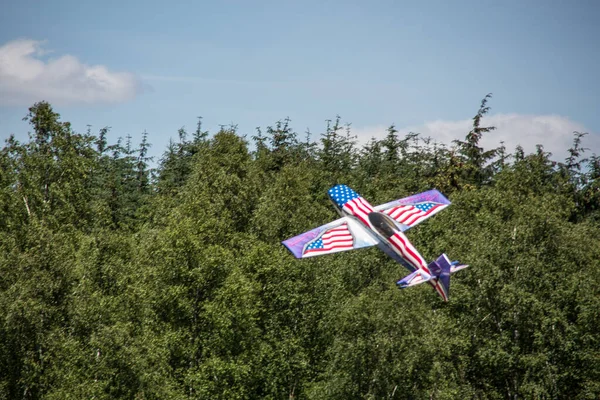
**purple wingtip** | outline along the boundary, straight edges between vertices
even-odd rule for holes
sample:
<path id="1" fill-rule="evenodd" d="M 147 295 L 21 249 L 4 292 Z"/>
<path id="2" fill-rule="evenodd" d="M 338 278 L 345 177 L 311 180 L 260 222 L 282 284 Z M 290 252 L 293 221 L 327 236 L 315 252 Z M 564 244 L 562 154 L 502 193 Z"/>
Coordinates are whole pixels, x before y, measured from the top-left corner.
<path id="1" fill-rule="evenodd" d="M 400 200 L 400 202 L 413 203 L 427 201 L 432 201 L 443 204 L 451 204 L 451 202 L 440 192 L 436 189 L 432 189 L 427 191 L 417 194 L 409 196 Z"/>
<path id="2" fill-rule="evenodd" d="M 320 231 L 319 227 L 281 242 L 296 258 L 302 258 L 303 250 L 305 245 L 319 235 Z"/>
<path id="3" fill-rule="evenodd" d="M 288 242 L 290 241 L 288 240 L 280 242 L 297 258 L 302 258 L 302 254 L 303 246 L 295 245 L 294 245 Z"/>

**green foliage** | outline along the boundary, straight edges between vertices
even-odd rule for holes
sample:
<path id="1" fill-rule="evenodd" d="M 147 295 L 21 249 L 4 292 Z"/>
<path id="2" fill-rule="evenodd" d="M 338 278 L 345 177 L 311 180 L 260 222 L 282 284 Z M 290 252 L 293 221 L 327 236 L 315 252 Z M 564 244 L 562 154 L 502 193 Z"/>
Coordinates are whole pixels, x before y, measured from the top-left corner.
<path id="1" fill-rule="evenodd" d="M 384 138 L 358 148 L 349 126 L 329 120 L 318 142 L 300 141 L 288 118 L 253 135 L 253 149 L 233 126 L 209 136 L 199 122 L 190 139 L 184 127 L 152 171 L 146 132 L 137 147 L 129 136 L 110 145 L 107 126 L 96 135 L 75 133 L 46 102 L 33 104 L 26 117 L 33 129 L 27 144 L 8 138 L 0 155 L 0 399 L 465 399 L 594 399 L 600 396 L 600 336 L 596 325 L 600 317 L 600 161 L 595 154 L 583 159 L 585 134 L 576 132 L 567 160 L 556 162 L 541 146 L 531 155 L 518 148 L 510 155 L 503 146 L 486 151 L 479 142 L 494 127 L 482 127 L 490 94 L 483 99 L 466 138 L 449 147 L 413 132 L 401 138 L 392 124 Z M 324 192 L 335 183 L 348 183 L 375 205 L 435 187 L 448 196 L 454 205 L 409 232 L 410 239 L 429 261 L 444 252 L 472 267 L 453 276 L 450 303 L 444 303 L 426 286 L 399 291 L 393 283 L 408 272 L 375 248 L 297 261 L 279 242 L 337 218 Z"/>
<path id="2" fill-rule="evenodd" d="M 464 163 L 463 178 L 467 184 L 480 185 L 485 182 L 491 177 L 492 169 L 492 165 L 486 164 L 496 156 L 500 149 L 484 150 L 479 144 L 484 134 L 495 130 L 494 126 L 486 127 L 481 127 L 481 119 L 489 112 L 490 108 L 487 104 L 488 99 L 491 98 L 491 93 L 485 96 L 476 115 L 473 118 L 473 125 L 472 129 L 467 135 L 464 141 L 457 140 L 453 141 L 458 145 L 458 151 Z"/>

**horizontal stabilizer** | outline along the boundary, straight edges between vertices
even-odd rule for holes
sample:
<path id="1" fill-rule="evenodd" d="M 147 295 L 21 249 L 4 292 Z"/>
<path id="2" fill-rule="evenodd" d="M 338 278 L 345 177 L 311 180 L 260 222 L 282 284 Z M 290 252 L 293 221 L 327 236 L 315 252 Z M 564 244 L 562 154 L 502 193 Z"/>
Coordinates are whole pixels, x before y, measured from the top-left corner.
<path id="1" fill-rule="evenodd" d="M 450 262 L 446 254 L 442 254 L 437 260 L 431 262 L 427 267 L 432 275 L 427 274 L 423 269 L 418 269 L 397 282 L 398 288 L 404 288 L 414 286 L 421 283 L 428 282 L 433 286 L 437 293 L 441 296 L 444 301 L 448 301 L 450 288 L 450 275 L 455 272 L 468 267 L 468 265 L 461 265 L 458 261 Z"/>
<path id="2" fill-rule="evenodd" d="M 433 276 L 429 275 L 422 270 L 416 270 L 403 278 L 396 283 L 398 287 L 402 289 L 420 284 L 429 281 Z"/>
<path id="3" fill-rule="evenodd" d="M 469 265 L 458 265 L 458 262 L 454 262 L 451 266 L 450 271 L 451 274 L 463 269 L 469 267 Z"/>

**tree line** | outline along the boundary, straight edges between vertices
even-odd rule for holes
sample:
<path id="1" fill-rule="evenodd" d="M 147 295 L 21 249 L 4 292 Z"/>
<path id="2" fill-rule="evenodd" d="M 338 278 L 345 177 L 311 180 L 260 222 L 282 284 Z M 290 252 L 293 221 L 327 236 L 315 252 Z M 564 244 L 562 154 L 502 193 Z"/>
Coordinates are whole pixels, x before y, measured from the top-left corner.
<path id="1" fill-rule="evenodd" d="M 483 99 L 465 138 L 446 145 L 413 132 L 402 137 L 392 124 L 384 138 L 359 147 L 350 127 L 337 117 L 329 121 L 315 140 L 298 134 L 286 118 L 247 137 L 229 125 L 212 134 L 202 129 L 201 118 L 193 133 L 182 128 L 152 169 L 147 132 L 136 146 L 129 137 L 108 143 L 109 128 L 77 134 L 46 101 L 33 104 L 25 118 L 33 129 L 25 143 L 9 136 L 0 154 L 0 399 L 597 399 L 600 395 L 600 197 L 600 159 L 585 148 L 585 133 L 575 132 L 566 160 L 555 160 L 540 144 L 532 154 L 518 148 L 482 148 L 481 137 L 494 134 L 494 127 L 483 125 L 490 95 Z M 375 247 L 297 261 L 279 242 L 337 218 L 325 195 L 328 188 L 339 183 L 350 185 L 374 205 L 437 187 L 454 205 L 409 232 L 409 237 L 428 261 L 444 252 L 471 267 L 453 276 L 450 303 L 443 303 L 429 286 L 398 290 L 394 283 L 407 272 Z"/>

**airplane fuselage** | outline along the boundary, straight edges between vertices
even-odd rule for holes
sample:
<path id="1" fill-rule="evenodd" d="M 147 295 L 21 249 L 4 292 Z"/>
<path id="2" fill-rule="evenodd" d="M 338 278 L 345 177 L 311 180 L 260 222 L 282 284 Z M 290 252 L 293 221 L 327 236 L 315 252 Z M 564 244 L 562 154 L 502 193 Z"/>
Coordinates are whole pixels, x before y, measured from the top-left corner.
<path id="1" fill-rule="evenodd" d="M 444 301 L 448 301 L 450 274 L 468 266 L 451 263 L 445 253 L 429 264 L 406 237 L 404 232 L 439 212 L 451 204 L 445 196 L 434 189 L 382 204 L 375 208 L 354 190 L 341 183 L 330 188 L 327 193 L 335 209 L 343 217 L 288 239 L 282 242 L 296 258 L 305 258 L 372 246 L 376 246 L 391 258 L 412 272 L 395 283 L 401 289 L 427 282 L 440 294 Z"/>
<path id="2" fill-rule="evenodd" d="M 403 240 L 404 235 L 391 217 L 381 212 L 375 211 L 373 207 L 363 198 L 361 198 L 361 205 L 349 210 L 339 206 L 335 200 L 330 197 L 331 202 L 339 214 L 343 217 L 347 217 L 353 219 L 364 227 L 374 236 L 379 240 L 377 246 L 389 256 L 412 272 L 421 267 L 425 272 L 429 273 L 425 262 L 420 260 L 414 260 L 413 263 L 418 265 L 413 265 L 405 259 L 406 250 L 405 249 L 406 245 Z"/>
<path id="3" fill-rule="evenodd" d="M 436 278 L 432 277 L 426 262 L 414 248 L 408 239 L 397 226 L 395 221 L 389 216 L 381 212 L 376 211 L 365 199 L 361 197 L 359 202 L 354 202 L 350 207 L 348 202 L 342 207 L 332 198 L 330 191 L 329 194 L 330 199 L 336 209 L 341 216 L 351 218 L 363 226 L 373 235 L 378 239 L 377 246 L 386 254 L 412 272 L 416 270 L 420 270 L 422 275 L 435 290 L 447 301 L 447 295 Z"/>

